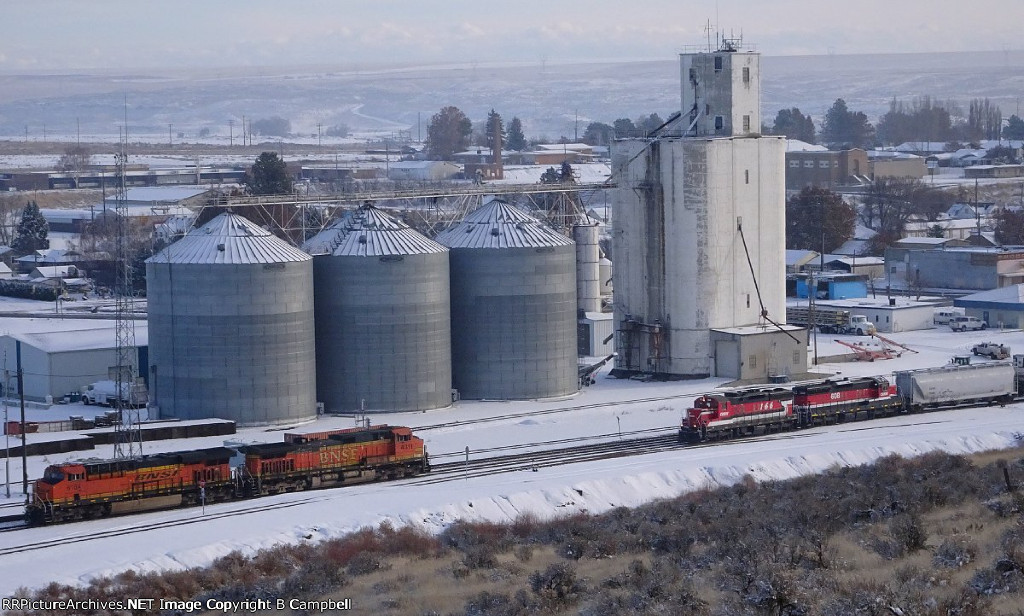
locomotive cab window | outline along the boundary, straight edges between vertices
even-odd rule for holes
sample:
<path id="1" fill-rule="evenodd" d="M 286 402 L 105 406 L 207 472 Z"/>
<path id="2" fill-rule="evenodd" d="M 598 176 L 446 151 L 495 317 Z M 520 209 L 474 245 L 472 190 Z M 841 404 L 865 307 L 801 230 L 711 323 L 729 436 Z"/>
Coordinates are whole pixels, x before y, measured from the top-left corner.
<path id="1" fill-rule="evenodd" d="M 58 483 L 64 479 L 64 475 L 58 468 L 54 467 L 49 467 L 45 470 L 43 480 L 50 484 L 54 484 Z"/>

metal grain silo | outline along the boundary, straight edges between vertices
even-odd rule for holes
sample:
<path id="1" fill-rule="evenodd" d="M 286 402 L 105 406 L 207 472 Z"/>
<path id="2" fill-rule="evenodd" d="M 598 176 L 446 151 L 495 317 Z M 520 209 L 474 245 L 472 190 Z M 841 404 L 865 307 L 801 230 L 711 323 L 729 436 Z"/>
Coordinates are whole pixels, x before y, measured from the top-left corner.
<path id="1" fill-rule="evenodd" d="M 557 233 L 522 211 L 502 201 L 492 200 L 467 216 L 464 221 L 440 234 L 436 241 L 450 248 L 453 382 L 461 397 L 469 399 L 528 399 L 560 396 L 577 392 L 575 247 L 572 240 Z"/>
<path id="2" fill-rule="evenodd" d="M 370 205 L 349 213 L 304 244 L 303 249 L 314 255 L 314 284 L 316 313 L 318 398 L 328 411 L 350 411 L 360 409 L 399 411 L 434 409 L 451 405 L 451 334 L 448 249 Z"/>
<path id="3" fill-rule="evenodd" d="M 225 212 L 147 260 L 147 280 L 151 392 L 162 418 L 190 419 L 217 417 L 234 420 L 240 425 L 271 425 L 316 417 L 312 258 L 242 217 Z"/>

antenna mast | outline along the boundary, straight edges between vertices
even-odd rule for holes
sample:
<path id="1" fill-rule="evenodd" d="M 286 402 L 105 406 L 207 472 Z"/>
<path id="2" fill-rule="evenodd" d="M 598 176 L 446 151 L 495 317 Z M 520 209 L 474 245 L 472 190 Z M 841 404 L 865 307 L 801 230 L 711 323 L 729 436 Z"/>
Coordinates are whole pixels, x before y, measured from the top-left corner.
<path id="1" fill-rule="evenodd" d="M 132 281 L 132 256 L 129 244 L 129 228 L 126 186 L 127 143 L 128 139 L 127 108 L 125 104 L 125 125 L 119 151 L 115 156 L 116 164 L 115 212 L 117 228 L 116 247 L 116 275 L 114 288 L 116 324 L 116 364 L 114 407 L 117 412 L 117 422 L 115 426 L 115 444 L 114 457 L 118 460 L 138 459 L 142 454 L 141 436 L 139 412 L 134 397 L 136 350 L 134 322 L 134 307 Z"/>

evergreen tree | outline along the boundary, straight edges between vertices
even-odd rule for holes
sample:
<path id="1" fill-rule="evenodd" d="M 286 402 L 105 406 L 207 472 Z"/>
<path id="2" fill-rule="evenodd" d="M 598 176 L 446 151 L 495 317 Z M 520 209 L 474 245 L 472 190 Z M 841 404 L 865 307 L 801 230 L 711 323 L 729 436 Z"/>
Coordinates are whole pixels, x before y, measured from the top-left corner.
<path id="1" fill-rule="evenodd" d="M 1008 120 L 1005 128 L 1003 129 L 1002 134 L 1003 138 L 1015 140 L 1024 139 L 1024 121 L 1018 115 L 1011 115 Z"/>
<path id="2" fill-rule="evenodd" d="M 262 152 L 246 174 L 245 182 L 251 194 L 256 195 L 290 194 L 292 190 L 292 181 L 288 173 L 286 163 L 274 152 Z"/>
<path id="3" fill-rule="evenodd" d="M 1019 245 L 1024 244 L 1024 212 L 1007 209 L 1002 209 L 996 214 L 995 235 L 996 241 L 1001 245 Z"/>
<path id="4" fill-rule="evenodd" d="M 37 203 L 33 200 L 26 204 L 14 238 L 12 242 L 12 249 L 17 253 L 22 255 L 30 253 L 36 250 L 49 248 L 49 243 L 47 239 L 48 231 L 48 224 L 40 212 Z"/>
<path id="5" fill-rule="evenodd" d="M 583 143 L 591 145 L 608 145 L 614 139 L 615 129 L 610 125 L 599 122 L 592 122 L 587 126 L 581 139 Z"/>
<path id="6" fill-rule="evenodd" d="M 527 145 L 525 136 L 523 132 L 521 120 L 517 117 L 513 117 L 508 127 L 507 144 L 507 149 L 515 151 L 522 151 L 526 149 Z"/>
<path id="7" fill-rule="evenodd" d="M 872 143 L 874 136 L 874 129 L 863 112 L 854 112 L 849 110 L 845 101 L 840 97 L 827 112 L 822 129 L 822 138 L 826 143 L 843 147 L 864 148 Z"/>
<path id="8" fill-rule="evenodd" d="M 428 157 L 433 160 L 451 160 L 454 154 L 464 150 L 468 147 L 472 133 L 472 123 L 461 110 L 453 106 L 446 106 L 433 116 L 428 127 L 427 148 Z"/>
<path id="9" fill-rule="evenodd" d="M 485 126 L 485 144 L 488 149 L 494 149 L 494 138 L 496 130 L 500 135 L 502 144 L 506 144 L 507 140 L 507 133 L 501 116 L 492 108 L 488 115 Z"/>
<path id="10" fill-rule="evenodd" d="M 790 109 L 782 109 L 778 111 L 771 132 L 775 135 L 784 135 L 789 138 L 798 140 L 813 144 L 815 141 L 815 127 L 813 121 L 809 115 L 805 116 L 799 109 L 794 107 Z"/>
<path id="11" fill-rule="evenodd" d="M 619 118 L 612 123 L 615 130 L 615 137 L 620 138 L 637 137 L 638 130 L 634 123 L 629 118 Z"/>

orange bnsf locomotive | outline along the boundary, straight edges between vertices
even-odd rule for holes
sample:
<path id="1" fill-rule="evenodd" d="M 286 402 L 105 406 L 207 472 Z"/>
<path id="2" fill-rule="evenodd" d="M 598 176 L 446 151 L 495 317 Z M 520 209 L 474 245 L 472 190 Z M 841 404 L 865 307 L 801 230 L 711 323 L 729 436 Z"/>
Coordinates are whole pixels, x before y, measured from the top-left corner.
<path id="1" fill-rule="evenodd" d="M 717 436 L 735 437 L 755 432 L 759 427 L 766 430 L 788 428 L 807 427 L 820 423 L 832 423 L 858 418 L 859 413 L 871 418 L 880 414 L 894 414 L 904 410 L 904 404 L 896 389 L 882 376 L 844 379 L 830 379 L 813 383 L 797 385 L 791 389 L 781 388 L 756 388 L 708 394 L 698 397 L 687 411 L 678 434 L 681 441 L 694 442 Z"/>
<path id="2" fill-rule="evenodd" d="M 245 456 L 245 462 L 236 473 L 243 496 L 256 496 L 339 485 L 416 475 L 430 469 L 422 439 L 413 436 L 408 427 L 374 426 L 370 428 L 326 433 L 326 439 L 245 446 L 239 449 Z"/>
<path id="3" fill-rule="evenodd" d="M 245 446 L 236 450 L 225 447 L 148 455 L 136 460 L 105 460 L 69 462 L 48 467 L 41 479 L 36 480 L 26 516 L 30 523 L 39 524 L 87 519 L 127 513 L 186 506 L 383 479 L 392 479 L 430 471 L 424 442 L 405 427 L 381 425 L 306 435 L 291 435 L 295 442 Z M 238 452 L 245 456 L 244 464 L 232 470 L 231 460 Z"/>

